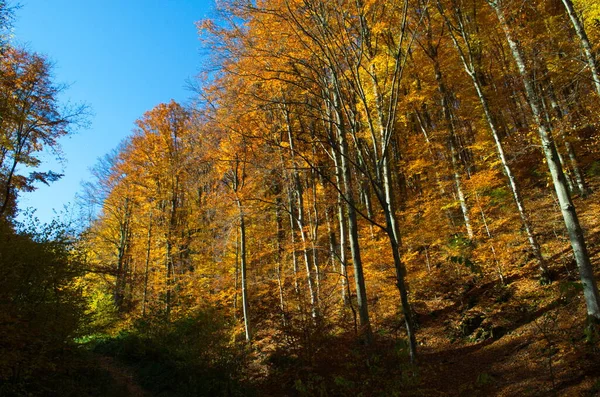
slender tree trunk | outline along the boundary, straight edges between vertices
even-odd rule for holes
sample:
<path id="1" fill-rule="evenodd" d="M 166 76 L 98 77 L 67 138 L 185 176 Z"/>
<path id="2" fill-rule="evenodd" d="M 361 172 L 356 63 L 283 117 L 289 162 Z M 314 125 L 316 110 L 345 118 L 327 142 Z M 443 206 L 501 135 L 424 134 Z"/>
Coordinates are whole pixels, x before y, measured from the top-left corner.
<path id="1" fill-rule="evenodd" d="M 552 138 L 551 132 L 542 118 L 541 103 L 536 93 L 518 43 L 514 38 L 505 17 L 503 7 L 499 2 L 488 0 L 488 2 L 496 14 L 503 30 L 525 87 L 525 91 L 539 134 L 542 143 L 542 147 L 552 178 L 577 265 L 579 269 L 587 307 L 588 316 L 600 320 L 600 297 L 582 229 L 580 225 L 576 210 L 566 185 L 565 177 L 558 158 L 557 150 Z"/>
<path id="2" fill-rule="evenodd" d="M 425 123 L 418 110 L 415 109 L 415 113 L 420 129 L 424 136 L 425 142 L 426 142 L 428 151 L 434 159 L 440 158 L 444 158 L 443 154 L 436 155 L 432 149 L 432 144 L 431 140 L 427 131 L 428 126 L 425 125 Z M 437 167 L 434 172 L 437 185 L 438 185 L 440 195 L 444 195 L 446 193 L 445 190 L 444 185 L 437 169 Z"/>
<path id="3" fill-rule="evenodd" d="M 129 243 L 130 231 L 130 216 L 131 218 L 130 207 L 131 203 L 129 198 L 125 198 L 123 218 L 120 223 L 119 235 L 119 243 L 118 247 L 116 276 L 114 298 L 115 305 L 120 312 L 124 309 L 125 294 L 127 283 L 127 274 L 128 270 L 127 257 L 127 251 Z"/>
<path id="4" fill-rule="evenodd" d="M 417 355 L 417 347 L 415 331 L 415 324 L 410 303 L 408 296 L 408 291 L 406 283 L 406 269 L 401 257 L 400 249 L 401 247 L 401 239 L 397 222 L 395 210 L 394 199 L 392 191 L 392 178 L 389 161 L 390 157 L 389 144 L 393 135 L 393 121 L 388 128 L 386 123 L 383 108 L 383 99 L 379 87 L 375 72 L 374 64 L 372 64 L 371 80 L 373 92 L 376 98 L 379 133 L 379 138 L 378 143 L 373 141 L 373 146 L 379 146 L 381 157 L 376 166 L 376 184 L 382 190 L 377 193 L 378 197 L 386 218 L 386 230 L 391 248 L 396 274 L 396 285 L 399 291 L 405 321 L 405 325 L 409 342 L 409 351 L 411 362 L 415 362 Z"/>
<path id="5" fill-rule="evenodd" d="M 343 118 L 340 112 L 339 94 L 336 87 L 334 90 L 334 106 L 336 115 L 337 133 L 337 147 L 339 151 L 340 172 L 343 185 L 345 202 L 346 216 L 348 223 L 348 236 L 353 264 L 358 310 L 360 322 L 360 328 L 359 333 L 368 345 L 372 342 L 372 333 L 369 315 L 365 281 L 363 271 L 362 260 L 359 242 L 358 226 L 354 193 L 349 162 L 349 152 L 348 143 L 345 130 L 343 124 Z"/>
<path id="6" fill-rule="evenodd" d="M 240 254 L 239 233 L 239 229 L 240 228 L 236 229 L 235 252 L 235 257 L 234 280 L 234 294 L 233 301 L 234 319 L 237 320 L 238 318 L 238 302 L 239 270 Z"/>
<path id="7" fill-rule="evenodd" d="M 244 210 L 240 198 L 236 199 L 239 212 L 240 250 L 240 260 L 242 301 L 244 324 L 246 342 L 250 342 L 252 336 L 251 331 L 249 317 L 249 307 L 247 285 L 247 260 L 246 237 L 246 230 Z"/>
<path id="8" fill-rule="evenodd" d="M 339 250 L 336 241 L 336 233 L 332 222 L 332 218 L 334 215 L 334 210 L 332 205 L 328 204 L 324 212 L 327 230 L 327 238 L 329 249 L 329 263 L 332 267 L 332 271 L 336 272 L 336 264 L 338 261 L 339 254 Z M 324 181 L 321 181 L 321 186 L 325 187 Z"/>
<path id="9" fill-rule="evenodd" d="M 281 213 L 281 198 L 277 196 L 275 209 L 276 213 L 277 235 L 277 250 L 276 271 L 278 286 L 279 293 L 280 307 L 282 318 L 282 324 L 284 327 L 287 325 L 286 314 L 285 302 L 284 297 L 284 288 L 282 276 L 282 261 L 284 249 L 283 246 L 284 233 L 283 226 L 283 221 Z"/>
<path id="10" fill-rule="evenodd" d="M 297 213 L 296 221 L 300 234 L 303 246 L 303 257 L 305 266 L 307 282 L 311 306 L 311 316 L 316 320 L 319 316 L 317 293 L 312 273 L 309 251 L 309 244 L 305 229 L 306 223 L 304 196 L 304 191 L 298 170 L 298 166 L 295 159 L 295 144 L 292 133 L 291 119 L 289 113 L 286 108 L 285 112 L 287 133 L 288 133 L 288 140 L 293 163 L 292 177 L 293 181 L 294 193 L 296 197 Z"/>
<path id="11" fill-rule="evenodd" d="M 600 74 L 593 50 L 584 27 L 575 10 L 571 0 L 562 0 L 563 3 L 571 21 L 575 31 L 581 43 L 593 80 L 595 89 L 597 94 L 600 95 Z"/>
<path id="12" fill-rule="evenodd" d="M 402 309 L 405 319 L 405 325 L 409 342 L 409 350 L 411 361 L 414 362 L 417 356 L 417 347 L 415 331 L 415 324 L 410 303 L 408 296 L 408 289 L 405 282 L 406 276 L 406 269 L 400 255 L 401 242 L 395 213 L 393 207 L 391 185 L 391 177 L 388 165 L 386 164 L 388 159 L 384 157 L 383 161 L 384 167 L 383 171 L 384 179 L 384 188 L 386 203 L 385 213 L 389 238 L 395 266 L 396 274 L 396 283 L 401 297 Z"/>
<path id="13" fill-rule="evenodd" d="M 341 298 L 344 305 L 351 303 L 349 294 L 345 293 L 348 289 L 347 285 L 348 281 L 347 270 L 346 247 L 347 233 L 346 219 L 344 213 L 344 205 L 341 191 L 343 188 L 341 162 L 339 152 L 336 150 L 332 150 L 335 164 L 336 173 L 335 177 L 338 188 L 337 209 L 339 228 L 339 256 L 341 279 Z"/>
<path id="14" fill-rule="evenodd" d="M 290 231 L 291 252 L 292 260 L 292 266 L 294 285 L 294 292 L 296 297 L 299 298 L 300 292 L 298 277 L 298 263 L 296 247 L 295 226 L 295 208 L 291 183 L 287 182 L 286 186 L 287 204 L 288 208 Z M 289 172 L 285 172 L 286 166 L 283 158 L 283 154 L 280 147 L 279 151 L 281 166 L 284 171 L 284 175 L 287 176 L 286 180 L 290 179 Z"/>
<path id="15" fill-rule="evenodd" d="M 469 210 L 465 197 L 459 165 L 459 157 L 457 153 L 456 146 L 457 139 L 454 124 L 448 102 L 449 95 L 444 81 L 437 57 L 436 51 L 430 43 L 430 50 L 434 65 L 434 70 L 436 79 L 441 97 L 442 109 L 448 132 L 448 138 L 455 185 L 468 236 L 471 241 L 474 237 L 470 219 Z"/>
<path id="16" fill-rule="evenodd" d="M 166 235 L 166 305 L 166 321 L 169 323 L 171 316 L 173 293 L 173 286 L 175 279 L 175 270 L 173 254 L 173 237 L 176 231 L 178 215 L 177 213 L 178 203 L 178 194 L 179 180 L 177 176 L 174 176 L 173 189 L 171 193 L 168 229 Z"/>
<path id="17" fill-rule="evenodd" d="M 535 234 L 522 198 L 521 193 L 505 153 L 495 118 L 490 108 L 488 99 L 484 92 L 476 70 L 470 45 L 460 15 L 459 18 L 459 33 L 465 43 L 466 51 L 464 51 L 458 42 L 455 35 L 451 33 L 451 38 L 460 57 L 466 72 L 470 77 L 482 107 L 484 115 L 489 127 L 496 146 L 497 153 L 499 157 L 516 205 L 531 248 L 534 255 L 537 260 L 540 270 L 541 279 L 544 283 L 550 280 L 550 273 L 545 260 L 542 255 L 540 246 Z M 449 29 L 453 29 L 451 24 L 446 15 L 440 1 L 438 0 L 438 7 L 447 24 Z"/>
<path id="18" fill-rule="evenodd" d="M 302 246 L 302 251 L 305 267 L 306 275 L 311 307 L 311 314 L 314 319 L 319 318 L 319 313 L 317 305 L 317 294 L 312 272 L 309 251 L 309 244 L 305 229 L 305 218 L 303 194 L 303 190 L 300 184 L 299 179 L 296 184 L 297 207 L 298 213 L 296 221 L 303 247 Z"/>
<path id="19" fill-rule="evenodd" d="M 296 245 L 296 238 L 295 231 L 296 227 L 295 216 L 295 207 L 293 199 L 293 194 L 292 190 L 289 185 L 287 190 L 288 196 L 289 217 L 290 225 L 290 237 L 292 249 L 292 266 L 294 282 L 294 290 L 297 297 L 300 295 L 300 290 L 298 276 L 298 271 L 299 271 L 297 254 Z"/>
<path id="20" fill-rule="evenodd" d="M 578 163 L 575 151 L 564 131 L 561 131 L 561 137 L 564 143 L 575 178 L 578 188 L 579 193 L 581 197 L 586 197 L 590 192 Z M 550 104 L 559 120 L 563 120 L 565 114 L 561 108 L 556 97 L 553 85 L 549 82 L 547 89 Z"/>
<path id="21" fill-rule="evenodd" d="M 319 232 L 320 222 L 317 195 L 317 181 L 318 177 L 316 169 L 312 168 L 311 173 L 312 209 L 310 220 L 312 261 L 315 277 L 316 296 L 317 306 L 320 306 L 321 292 L 321 272 L 317 246 L 317 244 L 319 237 Z M 313 156 L 317 158 L 316 145 L 313 143 L 312 147 L 313 151 Z"/>
<path id="22" fill-rule="evenodd" d="M 149 220 L 148 230 L 147 234 L 146 255 L 145 260 L 144 283 L 143 297 L 142 306 L 142 317 L 146 316 L 146 309 L 148 298 L 148 292 L 149 272 L 151 253 L 152 229 L 152 221 L 153 223 L 152 211 L 150 211 Z"/>
<path id="23" fill-rule="evenodd" d="M 588 194 L 589 190 L 586 183 L 580 168 L 575 151 L 568 139 L 564 134 L 562 134 L 563 140 L 569 161 L 571 165 L 580 196 L 585 198 Z"/>
<path id="24" fill-rule="evenodd" d="M 174 269 L 172 251 L 172 244 L 170 240 L 170 236 L 167 236 L 166 247 L 166 282 L 165 313 L 166 321 L 169 322 L 170 321 L 172 305 L 172 297 L 173 271 Z"/>

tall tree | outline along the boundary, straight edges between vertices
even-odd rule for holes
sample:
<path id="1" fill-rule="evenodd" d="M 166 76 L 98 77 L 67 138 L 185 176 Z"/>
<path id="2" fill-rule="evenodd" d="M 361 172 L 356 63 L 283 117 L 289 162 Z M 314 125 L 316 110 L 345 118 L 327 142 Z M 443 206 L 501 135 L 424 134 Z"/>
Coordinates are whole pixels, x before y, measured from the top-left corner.
<path id="1" fill-rule="evenodd" d="M 69 133 L 72 128 L 84 122 L 87 109 L 83 105 L 72 108 L 61 106 L 57 98 L 65 87 L 52 82 L 52 66 L 44 56 L 16 48 L 6 48 L 0 58 L 0 149 L 0 216 L 6 217 L 10 213 L 9 208 L 13 208 L 19 190 L 34 190 L 33 182 L 51 183 L 62 176 L 52 171 L 43 172 L 33 171 L 28 176 L 18 173 L 24 169 L 37 167 L 41 164 L 39 153 L 44 149 L 59 153 L 59 139 Z"/>
<path id="2" fill-rule="evenodd" d="M 570 19 L 576 34 L 580 41 L 593 81 L 596 92 L 600 97 L 600 73 L 598 67 L 597 61 L 587 34 L 583 24 L 577 13 L 573 4 L 572 0 L 561 0 L 564 6 Z"/>
<path id="3" fill-rule="evenodd" d="M 438 9 L 445 21 L 451 38 L 466 72 L 471 79 L 495 144 L 497 153 L 508 182 L 532 251 L 538 262 L 542 281 L 547 282 L 550 278 L 549 271 L 536 236 L 517 181 L 506 154 L 497 119 L 494 115 L 490 104 L 489 95 L 485 93 L 481 78 L 483 74 L 477 54 L 477 50 L 473 48 L 473 39 L 464 17 L 462 8 L 454 1 L 452 8 L 453 21 L 452 21 L 442 1 L 438 0 L 437 5 Z"/>
<path id="4" fill-rule="evenodd" d="M 524 86 L 527 100 L 537 127 L 543 150 L 552 179 L 572 248 L 574 256 L 578 266 L 581 280 L 582 281 L 587 308 L 588 316 L 600 321 L 600 296 L 589 256 L 583 231 L 580 225 L 576 209 L 573 203 L 551 131 L 542 115 L 542 103 L 536 91 L 521 48 L 506 18 L 507 1 L 502 0 L 488 0 L 488 4 L 493 9 L 504 32 L 512 55 L 516 64 Z"/>

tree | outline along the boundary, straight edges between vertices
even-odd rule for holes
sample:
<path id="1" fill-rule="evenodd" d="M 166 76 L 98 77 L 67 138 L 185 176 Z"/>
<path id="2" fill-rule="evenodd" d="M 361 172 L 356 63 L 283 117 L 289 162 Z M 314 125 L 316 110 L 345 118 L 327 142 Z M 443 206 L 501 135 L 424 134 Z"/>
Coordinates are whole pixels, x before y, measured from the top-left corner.
<path id="1" fill-rule="evenodd" d="M 11 7 L 7 1 L 8 0 L 0 0 L 0 56 L 3 56 L 9 41 L 11 32 L 12 25 L 14 17 L 14 7 Z"/>
<path id="2" fill-rule="evenodd" d="M 0 381 L 3 393 L 10 395 L 23 394 L 22 385 L 31 383 L 33 378 L 55 371 L 56 361 L 65 351 L 79 331 L 86 306 L 76 279 L 83 274 L 82 257 L 76 250 L 76 241 L 69 232 L 68 226 L 56 221 L 46 225 L 39 225 L 32 219 L 31 224 L 23 225 L 15 232 L 13 226 L 0 221 L 0 274 L 0 337 L 3 341 L 0 347 Z M 15 391 L 11 394 L 11 385 Z"/>
<path id="3" fill-rule="evenodd" d="M 593 81 L 595 89 L 597 94 L 600 95 L 600 73 L 598 68 L 597 61 L 587 34 L 582 22 L 577 13 L 571 0 L 561 0 L 564 6 L 570 19 L 576 34 L 580 41 Z"/>
<path id="4" fill-rule="evenodd" d="M 600 297 L 589 255 L 583 231 L 580 225 L 577 213 L 570 194 L 551 130 L 542 115 L 542 103 L 534 87 L 531 76 L 519 44 L 515 38 L 506 18 L 506 2 L 502 0 L 488 0 L 488 4 L 495 12 L 506 37 L 512 55 L 516 64 L 524 86 L 526 95 L 539 135 L 542 144 L 542 148 L 552 179 L 572 248 L 578 266 L 583 288 L 589 317 L 600 321 Z"/>
<path id="5" fill-rule="evenodd" d="M 38 155 L 44 149 L 59 153 L 59 138 L 69 134 L 73 127 L 82 125 L 88 110 L 84 105 L 73 107 L 62 107 L 58 102 L 58 96 L 66 87 L 55 84 L 52 80 L 52 68 L 46 58 L 41 55 L 14 48 L 7 48 L 0 60 L 0 112 L 0 216 L 7 217 L 14 209 L 18 191 L 30 191 L 34 189 L 33 182 L 51 183 L 62 176 L 52 171 L 43 172 L 33 171 L 27 176 L 20 174 L 22 167 L 36 168 L 41 164 Z"/>
<path id="6" fill-rule="evenodd" d="M 510 188 L 532 251 L 538 262 L 540 269 L 541 281 L 546 282 L 551 279 L 547 265 L 542 255 L 540 246 L 533 229 L 528 212 L 523 201 L 522 195 L 513 171 L 508 161 L 497 120 L 493 113 L 488 96 L 485 92 L 481 80 L 483 73 L 479 65 L 480 61 L 474 48 L 472 34 L 469 30 L 461 7 L 454 4 L 453 8 L 454 24 L 451 20 L 442 1 L 437 0 L 437 8 L 448 26 L 449 34 L 462 62 L 465 71 L 471 79 L 495 144 L 497 153 Z"/>

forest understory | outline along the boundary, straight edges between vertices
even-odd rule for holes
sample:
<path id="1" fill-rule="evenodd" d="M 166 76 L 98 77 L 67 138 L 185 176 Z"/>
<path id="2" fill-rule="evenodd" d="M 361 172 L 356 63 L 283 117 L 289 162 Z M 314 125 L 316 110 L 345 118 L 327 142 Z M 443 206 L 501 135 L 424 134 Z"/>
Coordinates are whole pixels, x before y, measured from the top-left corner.
<path id="1" fill-rule="evenodd" d="M 465 269 L 451 269 L 463 283 L 452 283 L 446 271 L 436 268 L 420 281 L 413 303 L 418 323 L 419 358 L 415 364 L 408 363 L 406 335 L 401 325 L 382 324 L 373 344 L 369 347 L 357 342 L 355 334 L 315 335 L 311 352 L 265 346 L 261 340 L 238 353 L 241 366 L 237 374 L 238 390 L 223 390 L 223 395 L 288 396 L 584 396 L 600 395 L 600 337 L 597 328 L 595 334 L 587 331 L 586 311 L 576 267 L 565 236 L 560 235 L 560 218 L 536 219 L 540 229 L 552 231 L 541 238 L 548 252 L 548 260 L 554 282 L 541 286 L 537 267 L 533 261 L 523 258 L 506 267 L 503 281 L 496 275 L 465 277 Z M 600 184 L 597 177 L 592 179 L 593 193 L 584 199 L 575 199 L 588 239 L 593 262 L 600 261 Z M 550 214 L 555 205 L 550 196 L 528 197 L 534 208 L 546 208 Z M 153 382 L 149 382 L 154 391 L 135 392 L 134 396 L 172 395 Z M 136 390 L 141 387 L 136 379 Z"/>

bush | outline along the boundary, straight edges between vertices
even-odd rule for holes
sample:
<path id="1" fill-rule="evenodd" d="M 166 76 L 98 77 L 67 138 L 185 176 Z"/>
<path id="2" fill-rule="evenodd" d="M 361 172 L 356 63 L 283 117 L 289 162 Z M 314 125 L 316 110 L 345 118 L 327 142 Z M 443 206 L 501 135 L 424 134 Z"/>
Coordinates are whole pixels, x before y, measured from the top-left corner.
<path id="1" fill-rule="evenodd" d="M 85 304 L 75 280 L 80 274 L 80 266 L 64 227 L 56 223 L 44 226 L 39 230 L 15 231 L 10 224 L 0 221 L 0 321 L 0 385 L 5 395 L 7 390 L 11 390 L 20 395 L 50 379 L 52 375 L 64 362 L 63 357 L 67 355 L 73 339 L 76 335 Z"/>
<path id="2" fill-rule="evenodd" d="M 93 350 L 99 353 L 113 356 L 135 369 L 140 384 L 154 395 L 159 396 L 236 396 L 249 395 L 249 391 L 243 389 L 240 381 L 242 364 L 241 354 L 229 345 L 224 321 L 220 315 L 213 310 L 205 310 L 169 324 L 162 323 L 158 320 L 146 321 L 138 321 L 132 330 L 123 332 L 116 337 L 99 341 Z"/>

